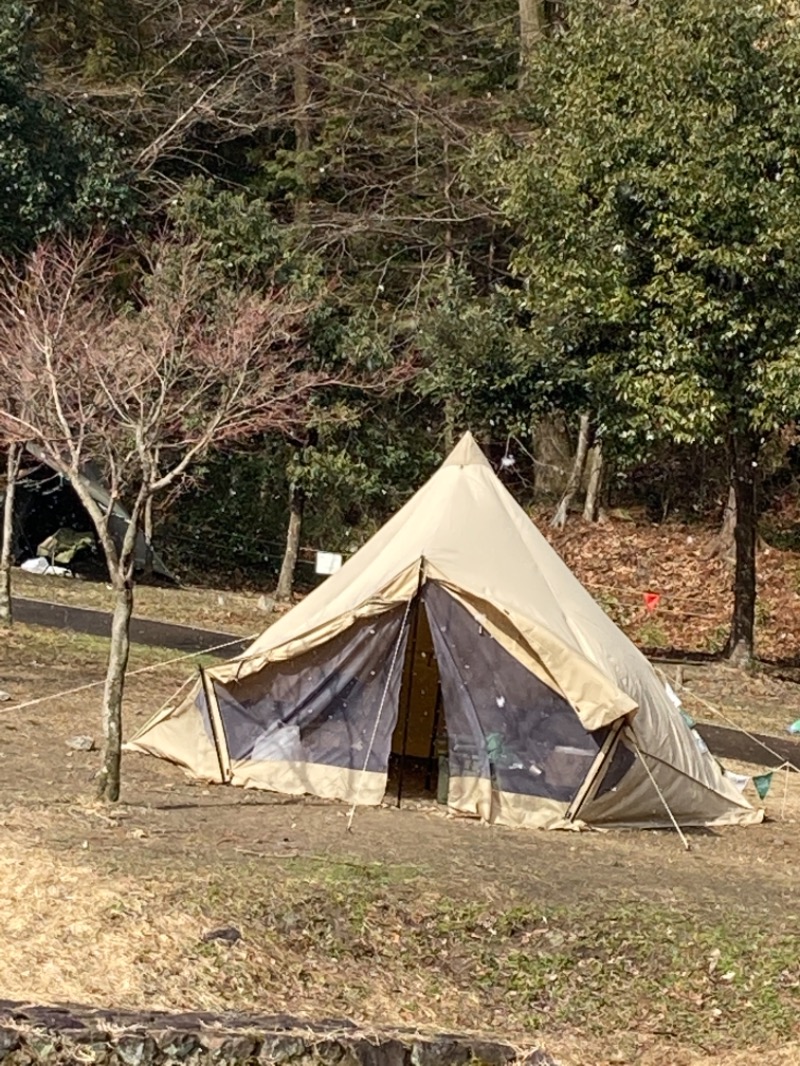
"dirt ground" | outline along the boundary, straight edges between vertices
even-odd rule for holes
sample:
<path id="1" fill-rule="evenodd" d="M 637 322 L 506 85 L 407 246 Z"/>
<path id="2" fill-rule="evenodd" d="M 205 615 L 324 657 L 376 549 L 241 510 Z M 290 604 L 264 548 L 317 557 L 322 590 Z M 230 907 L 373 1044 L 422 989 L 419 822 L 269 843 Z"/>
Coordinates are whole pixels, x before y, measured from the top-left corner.
<path id="1" fill-rule="evenodd" d="M 488 1032 L 548 1049 L 564 1063 L 737 1063 L 767 1052 L 771 1063 L 800 1063 L 797 856 L 800 843 L 800 775 L 776 774 L 766 805 L 769 820 L 761 827 L 690 833 L 690 852 L 669 832 L 553 833 L 513 831 L 449 817 L 436 804 L 415 800 L 357 811 L 351 834 L 340 804 L 242 791 L 190 781 L 176 767 L 144 756 L 125 756 L 123 802 L 111 810 L 92 802 L 92 785 L 99 755 L 66 746 L 75 734 L 98 735 L 99 689 L 48 697 L 103 677 L 104 640 L 19 626 L 0 645 L 0 684 L 13 698 L 0 706 L 0 995 L 11 998 L 133 1007 L 280 1010 L 313 1017 L 346 1015 L 365 1022 Z M 126 702 L 126 734 L 133 732 L 192 672 L 187 662 L 161 665 L 174 654 L 156 649 L 134 649 Z M 766 695 L 780 713 L 800 714 L 797 686 L 780 680 L 726 675 L 719 684 L 738 698 L 741 713 L 751 715 Z M 202 940 L 205 932 L 230 925 L 242 933 L 237 944 Z M 690 691 L 707 691 L 696 677 L 686 679 Z"/>

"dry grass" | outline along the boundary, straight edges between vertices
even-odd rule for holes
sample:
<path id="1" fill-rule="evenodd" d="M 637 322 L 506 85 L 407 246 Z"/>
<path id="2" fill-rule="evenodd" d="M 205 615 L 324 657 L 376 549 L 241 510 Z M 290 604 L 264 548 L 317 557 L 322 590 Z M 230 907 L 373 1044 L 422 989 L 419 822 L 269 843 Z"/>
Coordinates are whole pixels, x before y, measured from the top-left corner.
<path id="1" fill-rule="evenodd" d="M 771 1044 L 762 1048 L 749 1047 L 739 1051 L 730 1049 L 717 1053 L 700 1053 L 689 1048 L 681 1048 L 657 1039 L 639 1039 L 630 1050 L 617 1049 L 607 1052 L 597 1051 L 588 1060 L 585 1042 L 573 1039 L 558 1039 L 548 1042 L 548 1050 L 562 1066 L 651 1066 L 750 1066 L 761 1059 L 771 1066 L 798 1066 L 800 1062 L 800 1042 L 792 1041 Z"/>
<path id="2" fill-rule="evenodd" d="M 314 856 L 196 866 L 184 851 L 170 870 L 148 861 L 146 833 L 103 811 L 68 809 L 87 836 L 56 853 L 34 841 L 37 833 L 47 832 L 48 815 L 24 809 L 6 813 L 7 840 L 0 862 L 0 951 L 4 960 L 4 995 L 29 1001 L 62 1000 L 137 1008 L 286 1011 L 308 1017 L 351 1016 L 370 1025 L 402 1025 L 492 1033 L 522 1044 L 542 1043 L 569 1063 L 640 1062 L 649 1064 L 735 1062 L 736 1048 L 776 1045 L 792 1031 L 799 976 L 791 931 L 769 927 L 734 908 L 712 920 L 634 898 L 612 901 L 600 883 L 596 901 L 522 901 L 487 893 L 478 883 L 467 887 L 467 898 L 453 900 L 419 870 Z M 137 872 L 109 871 L 100 854 L 104 835 L 121 833 L 136 856 Z M 243 930 L 243 939 L 234 946 L 201 942 L 204 931 L 229 923 Z M 719 1051 L 698 1057 L 698 1046 Z"/>
<path id="3" fill-rule="evenodd" d="M 264 869 L 242 859 L 237 872 L 223 867 L 207 877 L 189 864 L 167 876 L 142 870 L 139 876 L 98 872 L 87 855 L 99 846 L 97 832 L 119 820 L 103 810 L 73 809 L 85 822 L 98 821 L 75 853 L 54 855 L 44 848 L 21 843 L 15 837 L 37 833 L 47 816 L 24 809 L 8 812 L 2 826 L 8 835 L 0 863 L 0 954 L 4 960 L 3 991 L 6 997 L 28 1000 L 110 1003 L 131 1008 L 246 1010 L 309 1011 L 358 1013 L 374 1022 L 406 1022 L 435 1025 L 441 1021 L 441 1007 L 426 1001 L 428 978 L 423 970 L 403 978 L 406 1007 L 396 1001 L 397 972 L 378 973 L 368 959 L 344 974 L 338 952 L 320 953 L 317 939 L 334 944 L 349 916 L 332 914 L 330 905 L 322 904 L 313 933 L 308 899 L 322 894 L 341 899 L 342 884 L 347 885 L 351 902 L 362 896 L 354 887 L 362 876 L 372 886 L 375 868 L 301 862 L 297 878 L 279 873 L 271 889 L 264 886 Z M 202 934 L 233 911 L 247 934 L 236 946 L 202 942 Z M 125 828 L 123 811 L 122 829 L 141 856 L 145 831 Z M 479 1010 L 479 996 L 465 995 L 456 1012 Z M 303 928 L 295 928 L 293 906 L 304 912 Z M 330 937 L 322 928 L 330 919 L 339 928 Z"/>
<path id="4" fill-rule="evenodd" d="M 123 878 L 113 881 L 100 877 L 88 866 L 68 863 L 42 848 L 31 848 L 6 839 L 0 861 L 0 912 L 4 919 L 0 940 L 3 960 L 3 988 L 5 997 L 49 1003 L 52 999 L 92 1004 L 113 1001 L 138 1006 L 173 1006 L 194 996 L 194 975 L 175 966 L 181 940 L 190 942 L 198 937 L 197 921 L 170 908 L 155 914 L 152 902 L 157 887 Z"/>

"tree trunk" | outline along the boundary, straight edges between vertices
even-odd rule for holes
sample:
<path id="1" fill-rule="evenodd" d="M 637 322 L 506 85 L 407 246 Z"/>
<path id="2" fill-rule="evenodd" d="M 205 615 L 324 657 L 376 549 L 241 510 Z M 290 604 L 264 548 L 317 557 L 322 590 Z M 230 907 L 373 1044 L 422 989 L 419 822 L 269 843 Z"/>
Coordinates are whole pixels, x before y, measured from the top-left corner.
<path id="1" fill-rule="evenodd" d="M 546 32 L 548 23 L 545 5 L 545 0 L 518 0 L 519 24 L 519 84 L 521 88 L 524 84 L 529 62 L 537 43 Z"/>
<path id="2" fill-rule="evenodd" d="M 11 574 L 13 539 L 14 498 L 22 451 L 21 446 L 17 444 L 8 444 L 6 475 L 6 486 L 3 509 L 2 538 L 0 545 L 0 628 L 10 628 L 13 622 L 11 592 Z"/>
<path id="3" fill-rule="evenodd" d="M 275 595 L 277 601 L 288 601 L 292 594 L 296 567 L 299 551 L 305 503 L 305 493 L 301 486 L 294 484 L 290 488 L 289 511 L 289 519 L 285 551 Z"/>
<path id="4" fill-rule="evenodd" d="M 725 505 L 721 527 L 708 554 L 708 558 L 719 558 L 732 565 L 735 563 L 736 551 L 735 533 L 737 522 L 737 500 L 735 488 L 732 480 Z"/>
<path id="5" fill-rule="evenodd" d="M 309 169 L 309 155 L 311 143 L 310 94 L 309 63 L 310 23 L 309 0 L 294 0 L 295 39 L 292 60 L 293 91 L 295 115 L 294 121 L 295 143 L 295 152 L 297 160 L 297 175 L 299 188 L 295 199 L 295 213 L 300 220 L 307 216 L 307 206 Z"/>
<path id="6" fill-rule="evenodd" d="M 566 488 L 551 523 L 554 528 L 563 528 L 566 523 L 572 501 L 580 489 L 583 479 L 589 445 L 590 418 L 588 414 L 582 414 L 580 418 L 579 435 L 574 460 Z"/>
<path id="7" fill-rule="evenodd" d="M 114 802 L 119 800 L 122 734 L 122 704 L 130 641 L 130 622 L 133 609 L 133 581 L 122 579 L 118 574 L 112 578 L 115 593 L 109 654 L 102 709 L 104 742 L 101 768 L 98 778 L 97 796 L 101 799 Z"/>
<path id="8" fill-rule="evenodd" d="M 143 577 L 149 579 L 153 577 L 154 570 L 153 549 L 152 545 L 153 539 L 153 496 L 148 496 L 145 502 L 143 516 L 143 534 L 145 542 L 145 557 L 143 571 Z"/>
<path id="9" fill-rule="evenodd" d="M 737 506 L 736 490 L 731 483 L 723 514 L 723 520 L 719 535 L 720 542 L 727 545 L 733 544 L 735 537 Z"/>
<path id="10" fill-rule="evenodd" d="M 729 659 L 735 665 L 746 665 L 753 659 L 755 647 L 757 519 L 756 486 L 758 443 L 751 433 L 734 433 L 731 440 L 731 466 L 732 486 L 735 498 L 735 521 L 734 536 L 735 548 L 734 603 L 731 631 L 726 651 Z"/>
<path id="11" fill-rule="evenodd" d="M 588 458 L 589 473 L 583 515 L 584 520 L 588 522 L 596 522 L 599 516 L 600 506 L 600 499 L 603 480 L 604 466 L 604 461 L 601 442 L 597 441 L 590 450 Z"/>
<path id="12" fill-rule="evenodd" d="M 571 464 L 573 456 L 571 443 L 563 418 L 555 416 L 533 418 L 530 428 L 532 453 L 534 465 L 534 491 L 538 497 L 554 497 L 563 494 L 567 478 L 567 469 Z"/>

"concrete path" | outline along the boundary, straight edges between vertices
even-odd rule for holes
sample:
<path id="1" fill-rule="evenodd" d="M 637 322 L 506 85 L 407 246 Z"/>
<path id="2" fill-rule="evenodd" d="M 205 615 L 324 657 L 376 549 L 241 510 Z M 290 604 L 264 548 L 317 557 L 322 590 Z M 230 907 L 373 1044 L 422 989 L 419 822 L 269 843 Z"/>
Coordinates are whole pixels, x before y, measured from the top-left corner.
<path id="1" fill-rule="evenodd" d="M 187 653 L 203 651 L 221 644 L 233 642 L 230 646 L 211 653 L 222 658 L 229 658 L 241 652 L 251 642 L 232 634 L 212 631 L 176 624 L 134 617 L 131 624 L 131 639 L 134 643 L 168 648 Z M 14 597 L 13 602 L 14 618 L 23 623 L 71 630 L 98 636 L 109 637 L 111 627 L 111 614 L 100 610 L 19 597 Z"/>
<path id="2" fill-rule="evenodd" d="M 800 772 L 800 741 L 789 735 L 784 736 L 751 732 L 748 736 L 736 728 L 707 723 L 697 722 L 697 728 L 711 751 L 721 760 L 727 759 L 773 767 L 788 763 L 796 770 Z"/>

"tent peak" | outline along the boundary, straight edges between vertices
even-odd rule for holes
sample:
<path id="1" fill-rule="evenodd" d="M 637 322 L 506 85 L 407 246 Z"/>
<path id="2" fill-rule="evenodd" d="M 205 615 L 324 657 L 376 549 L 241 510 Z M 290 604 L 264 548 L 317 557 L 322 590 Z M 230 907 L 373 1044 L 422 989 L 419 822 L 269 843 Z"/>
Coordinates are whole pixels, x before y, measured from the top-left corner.
<path id="1" fill-rule="evenodd" d="M 446 467 L 454 465 L 463 467 L 473 465 L 490 466 L 489 462 L 470 431 L 466 431 L 442 465 Z"/>

